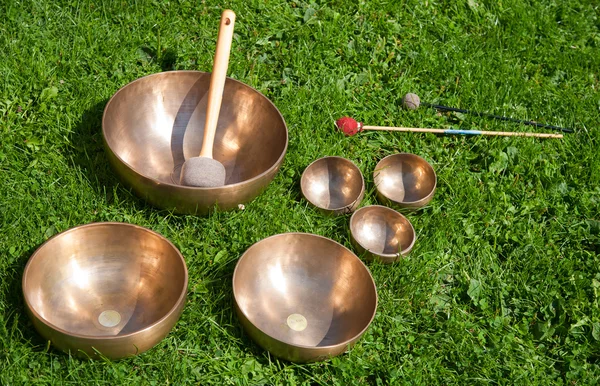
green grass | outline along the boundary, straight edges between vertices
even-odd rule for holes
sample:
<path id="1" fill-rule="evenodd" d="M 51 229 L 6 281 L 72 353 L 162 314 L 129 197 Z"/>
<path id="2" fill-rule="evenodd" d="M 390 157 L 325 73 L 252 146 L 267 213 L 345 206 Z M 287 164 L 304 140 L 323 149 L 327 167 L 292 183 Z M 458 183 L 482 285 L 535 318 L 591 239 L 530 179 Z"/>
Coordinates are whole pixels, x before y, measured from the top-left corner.
<path id="1" fill-rule="evenodd" d="M 600 382 L 600 138 L 600 9 L 595 1 L 384 1 L 285 1 L 281 0 L 185 1 L 5 1 L 0 4 L 0 319 L 0 384 L 363 384 L 594 384 Z M 238 258 L 252 243 L 274 234 L 292 231 L 318 233 L 349 246 L 348 217 L 326 218 L 307 205 L 298 190 L 302 169 L 319 156 L 338 155 L 354 160 L 365 174 L 368 189 L 363 205 L 376 203 L 371 173 L 380 158 L 399 151 L 417 153 L 431 162 L 439 176 L 436 197 L 426 209 L 409 215 L 419 238 L 410 256 L 395 265 L 368 264 L 376 282 L 380 301 L 377 315 L 364 337 L 346 354 L 321 363 L 298 365 L 278 360 L 250 341 L 239 325 L 232 306 L 231 276 Z M 273 101 L 285 117 L 290 133 L 289 149 L 281 170 L 268 189 L 242 211 L 211 214 L 206 217 L 178 216 L 147 206 L 113 175 L 102 147 L 101 114 L 108 99 L 122 86 L 144 75 L 175 69 L 211 70 L 218 17 L 225 5 L 238 13 L 229 75 L 256 88 Z M 75 359 L 51 347 L 35 332 L 24 311 L 20 282 L 27 259 L 48 237 L 74 226 L 96 221 L 124 221 L 148 227 L 171 239 L 185 256 L 190 273 L 189 299 L 181 319 L 169 335 L 153 349 L 137 357 L 114 362 Z M 349 114 L 371 125 L 478 128 L 493 130 L 532 130 L 524 127 L 456 114 L 439 114 L 426 108 L 411 113 L 400 109 L 402 95 L 412 90 L 427 101 L 577 128 L 562 140 L 483 137 L 474 138 L 371 132 L 347 138 L 333 130 L 333 119 Z"/>

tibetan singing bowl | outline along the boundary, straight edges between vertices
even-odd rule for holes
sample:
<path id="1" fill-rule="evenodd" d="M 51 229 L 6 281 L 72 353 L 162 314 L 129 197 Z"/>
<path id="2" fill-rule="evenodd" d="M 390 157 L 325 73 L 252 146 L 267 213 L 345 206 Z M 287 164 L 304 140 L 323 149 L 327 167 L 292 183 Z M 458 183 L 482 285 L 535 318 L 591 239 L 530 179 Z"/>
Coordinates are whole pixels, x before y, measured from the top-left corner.
<path id="1" fill-rule="evenodd" d="M 262 240 L 250 247 L 237 262 L 233 277 L 233 293 L 238 318 L 249 336 L 261 346 L 276 356 L 293 362 L 306 362 L 323 360 L 343 353 L 360 338 L 374 318 L 377 305 L 376 288 L 370 272 L 357 256 L 345 247 L 329 239 L 316 235 L 301 233 L 289 233 L 272 236 Z"/>
<path id="2" fill-rule="evenodd" d="M 78 356 L 95 358 L 104 357 L 115 359 L 139 354 L 151 348 L 166 336 L 179 318 L 184 306 L 187 291 L 188 275 L 186 265 L 182 255 L 168 240 L 153 231 L 134 225 L 122 223 L 93 223 L 70 229 L 51 238 L 35 251 L 27 263 L 23 277 L 22 284 L 26 308 L 35 327 L 41 335 L 60 349 Z"/>
<path id="3" fill-rule="evenodd" d="M 365 186 L 363 177 L 361 172 L 357 166 L 348 159 L 333 156 L 321 158 L 315 161 L 308 166 L 303 173 L 301 179 L 301 190 L 306 200 L 325 213 L 330 214 L 344 214 L 352 212 L 358 207 L 364 195 Z"/>
<path id="4" fill-rule="evenodd" d="M 286 124 L 278 109 L 264 96 L 249 86 L 230 78 L 226 80 L 213 150 L 213 158 L 225 166 L 226 174 L 225 187 L 206 188 L 179 185 L 181 167 L 187 158 L 198 157 L 202 145 L 207 103 L 207 94 L 210 82 L 210 73 L 191 71 L 172 71 L 146 76 L 123 87 L 108 102 L 103 115 L 103 135 L 109 160 L 118 175 L 141 196 L 156 207 L 172 210 L 177 213 L 194 214 L 206 214 L 214 207 L 224 210 L 235 208 L 240 204 L 249 202 L 262 192 L 273 179 L 280 167 L 287 149 L 288 135 Z"/>
<path id="5" fill-rule="evenodd" d="M 394 210 L 383 206 L 374 205 L 364 207 L 356 211 L 352 216 L 350 222 L 350 231 L 353 244 L 360 253 L 370 260 L 378 260 L 384 263 L 390 263 L 398 260 L 401 256 L 406 255 L 411 251 L 414 245 L 416 236 L 413 227 L 406 217 Z"/>
<path id="6" fill-rule="evenodd" d="M 416 155 L 407 153 L 400 153 L 391 155 L 384 158 L 378 163 L 373 174 L 379 200 L 383 203 L 395 205 L 400 208 L 411 209 L 416 209 L 425 206 L 433 198 L 436 187 L 437 181 L 436 173 L 430 164 L 422 158 Z"/>

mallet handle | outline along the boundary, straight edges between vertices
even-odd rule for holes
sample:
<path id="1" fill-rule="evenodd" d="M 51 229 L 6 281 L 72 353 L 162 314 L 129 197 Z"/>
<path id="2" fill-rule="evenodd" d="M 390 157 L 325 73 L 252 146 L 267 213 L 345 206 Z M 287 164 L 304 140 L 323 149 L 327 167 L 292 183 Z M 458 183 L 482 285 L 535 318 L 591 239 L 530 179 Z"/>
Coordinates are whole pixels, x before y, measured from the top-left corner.
<path id="1" fill-rule="evenodd" d="M 535 133 L 527 132 L 510 132 L 490 131 L 468 130 L 441 129 L 427 128 L 417 128 L 395 127 L 371 126 L 363 125 L 362 130 L 396 131 L 405 132 L 419 132 L 443 134 L 470 135 L 480 135 L 503 136 L 517 136 L 530 137 L 553 138 L 563 138 L 562 134 Z"/>
<path id="2" fill-rule="evenodd" d="M 570 128 L 564 128 L 552 125 L 544 124 L 532 121 L 523 120 L 514 118 L 501 116 L 493 114 L 451 107 L 423 102 L 421 102 L 421 105 L 434 108 L 439 110 L 455 112 L 470 114 L 478 116 L 494 118 L 495 119 L 517 123 L 520 123 L 526 125 L 531 125 L 536 127 L 545 128 L 556 130 L 559 130 L 563 132 L 570 133 L 574 132 L 574 130 Z"/>
<path id="3" fill-rule="evenodd" d="M 219 29 L 213 66 L 208 94 L 208 101 L 202 147 L 200 153 L 200 157 L 204 157 L 213 158 L 213 147 L 216 130 L 222 99 L 228 66 L 233 34 L 236 15 L 232 10 L 225 10 L 222 14 Z"/>

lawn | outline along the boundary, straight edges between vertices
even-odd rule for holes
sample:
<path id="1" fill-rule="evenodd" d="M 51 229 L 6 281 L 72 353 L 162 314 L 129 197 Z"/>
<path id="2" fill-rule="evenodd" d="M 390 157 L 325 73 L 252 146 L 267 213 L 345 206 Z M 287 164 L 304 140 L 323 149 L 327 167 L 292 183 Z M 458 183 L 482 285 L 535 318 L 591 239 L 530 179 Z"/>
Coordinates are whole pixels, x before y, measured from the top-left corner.
<path id="1" fill-rule="evenodd" d="M 600 382 L 600 90 L 600 10 L 596 1 L 378 0 L 285 1 L 281 0 L 183 1 L 3 1 L 0 5 L 0 355 L 0 384 L 112 385 L 131 384 L 457 384 L 594 384 Z M 348 230 L 349 216 L 326 217 L 308 205 L 300 193 L 299 180 L 304 167 L 320 156 L 337 155 L 353 160 L 364 173 L 367 191 L 362 205 L 376 204 L 372 173 L 379 159 L 397 152 L 416 153 L 430 162 L 438 174 L 436 197 L 425 209 L 407 214 L 417 233 L 417 243 L 408 257 L 392 265 L 367 263 L 378 288 L 379 310 L 368 331 L 348 353 L 323 362 L 301 365 L 278 360 L 252 342 L 242 330 L 233 310 L 231 276 L 238 258 L 251 245 L 267 236 L 287 232 L 307 232 L 326 236 L 351 248 Z M 289 147 L 283 166 L 267 190 L 242 210 L 213 213 L 205 217 L 177 215 L 151 207 L 120 182 L 111 169 L 102 145 L 101 116 L 108 99 L 121 87 L 142 76 L 168 70 L 211 70 L 219 15 L 225 6 L 238 13 L 228 75 L 259 90 L 279 108 L 289 128 Z M 101 221 L 122 221 L 147 227 L 169 238 L 183 253 L 189 269 L 188 304 L 172 332 L 154 348 L 138 357 L 117 361 L 76 359 L 53 348 L 36 333 L 25 313 L 21 288 L 22 271 L 33 251 L 52 235 L 78 225 Z M 367 132 L 348 138 L 335 130 L 333 120 L 347 114 L 371 125 L 549 132 L 545 130 L 461 114 L 439 114 L 433 109 L 402 110 L 402 95 L 415 91 L 424 101 L 575 128 L 562 139 L 443 136 L 415 133 Z"/>

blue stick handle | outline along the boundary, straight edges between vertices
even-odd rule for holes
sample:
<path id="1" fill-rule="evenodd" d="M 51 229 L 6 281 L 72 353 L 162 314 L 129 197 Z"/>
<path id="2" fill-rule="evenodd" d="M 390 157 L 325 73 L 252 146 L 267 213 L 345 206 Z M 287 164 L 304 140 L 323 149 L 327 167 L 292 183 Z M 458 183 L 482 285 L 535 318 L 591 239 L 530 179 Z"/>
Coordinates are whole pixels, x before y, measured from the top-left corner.
<path id="1" fill-rule="evenodd" d="M 481 131 L 475 130 L 461 130 L 453 129 L 449 129 L 444 131 L 444 134 L 450 134 L 469 135 L 481 135 L 482 133 Z"/>

